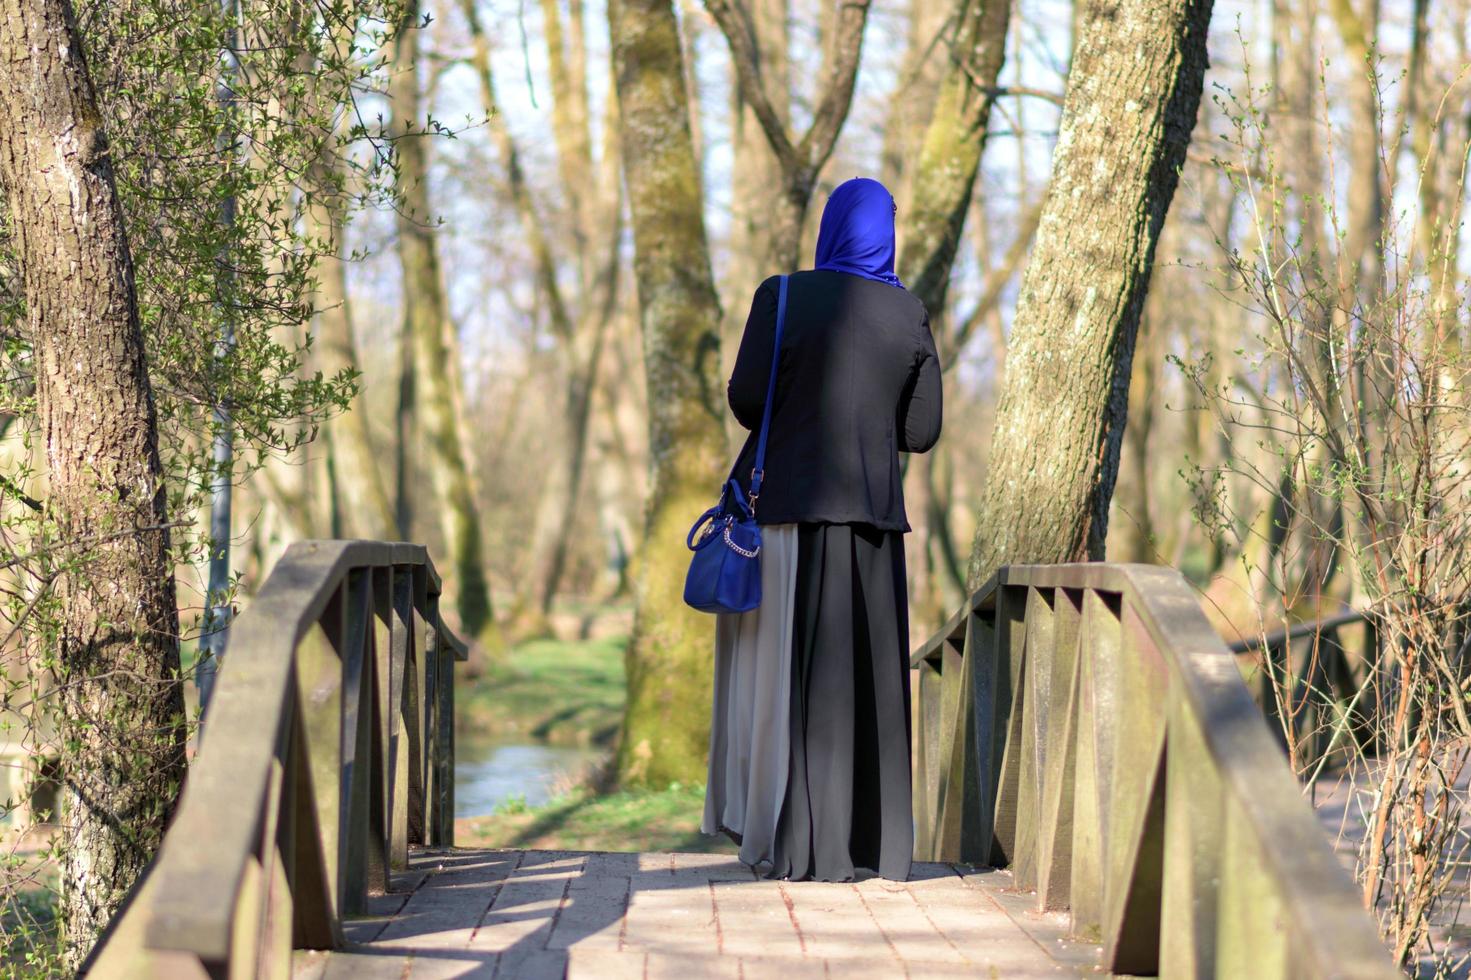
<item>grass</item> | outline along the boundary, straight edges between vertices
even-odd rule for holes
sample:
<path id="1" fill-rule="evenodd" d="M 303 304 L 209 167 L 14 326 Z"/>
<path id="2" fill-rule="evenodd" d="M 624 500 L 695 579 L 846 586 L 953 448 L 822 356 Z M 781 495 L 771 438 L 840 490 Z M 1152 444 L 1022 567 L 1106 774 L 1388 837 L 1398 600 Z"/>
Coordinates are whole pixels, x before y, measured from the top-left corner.
<path id="1" fill-rule="evenodd" d="M 581 641 L 539 640 L 521 644 L 473 682 L 456 688 L 456 712 L 460 730 L 497 738 L 565 745 L 612 746 L 622 719 L 625 692 L 623 655 L 628 639 L 621 636 Z M 460 819 L 455 826 L 457 845 L 560 850 L 737 852 L 726 837 L 706 837 L 698 832 L 704 797 L 704 785 L 673 785 L 663 790 L 600 791 L 603 780 L 595 776 L 544 805 L 530 808 L 521 797 L 505 802 L 494 814 Z"/>
<path id="2" fill-rule="evenodd" d="M 518 737 L 537 742 L 564 745 L 611 745 L 621 721 L 624 701 L 624 671 L 623 656 L 628 638 L 618 637 L 572 642 L 547 639 L 529 642 L 512 650 L 503 661 L 491 664 L 477 680 L 456 686 L 456 712 L 460 728 L 496 738 Z"/>
<path id="3" fill-rule="evenodd" d="M 590 787 L 581 787 L 540 807 L 529 808 L 522 802 L 513 801 L 489 816 L 465 818 L 456 822 L 456 845 L 464 847 L 481 846 L 556 850 L 671 851 L 736 854 L 737 848 L 725 836 L 711 837 L 700 834 L 698 829 L 703 808 L 704 786 L 675 784 L 664 790 L 628 790 L 599 795 Z"/>

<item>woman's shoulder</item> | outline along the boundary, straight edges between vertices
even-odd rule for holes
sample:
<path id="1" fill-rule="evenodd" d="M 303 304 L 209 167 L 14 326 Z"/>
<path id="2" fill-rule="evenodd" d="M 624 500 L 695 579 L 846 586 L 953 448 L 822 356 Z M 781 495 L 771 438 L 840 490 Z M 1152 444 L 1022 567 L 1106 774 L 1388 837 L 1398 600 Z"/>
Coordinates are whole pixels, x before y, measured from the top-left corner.
<path id="1" fill-rule="evenodd" d="M 867 297 L 913 314 L 917 321 L 927 319 L 927 312 L 921 300 L 909 290 L 882 282 L 842 272 L 827 270 L 802 270 L 788 275 L 792 286 L 800 284 L 805 288 L 822 289 L 847 289 L 860 291 Z M 776 289 L 780 276 L 771 276 L 761 286 Z"/>

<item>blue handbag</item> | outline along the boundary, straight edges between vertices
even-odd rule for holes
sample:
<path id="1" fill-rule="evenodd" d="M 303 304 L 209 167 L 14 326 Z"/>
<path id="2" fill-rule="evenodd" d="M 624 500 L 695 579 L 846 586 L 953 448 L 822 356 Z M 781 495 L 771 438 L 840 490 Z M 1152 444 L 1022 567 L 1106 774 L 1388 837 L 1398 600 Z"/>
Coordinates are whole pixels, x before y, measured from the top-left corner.
<path id="1" fill-rule="evenodd" d="M 764 461 L 777 377 L 786 308 L 788 277 L 784 275 L 779 278 L 778 303 L 773 352 L 766 398 L 748 494 L 744 495 L 734 475 L 726 479 L 718 504 L 703 513 L 691 528 L 687 538 L 687 545 L 693 553 L 684 589 L 684 602 L 698 611 L 716 613 L 742 613 L 757 608 L 761 601 L 761 576 L 760 572 L 761 532 L 755 518 L 755 508 L 764 477 Z"/>

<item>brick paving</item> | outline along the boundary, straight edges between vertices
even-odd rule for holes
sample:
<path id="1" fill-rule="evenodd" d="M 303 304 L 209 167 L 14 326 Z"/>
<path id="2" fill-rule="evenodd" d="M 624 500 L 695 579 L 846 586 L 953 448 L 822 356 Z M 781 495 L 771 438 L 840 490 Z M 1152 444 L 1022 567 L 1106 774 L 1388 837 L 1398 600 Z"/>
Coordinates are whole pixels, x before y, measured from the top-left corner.
<path id="1" fill-rule="evenodd" d="M 371 914 L 347 924 L 347 947 L 336 952 L 297 952 L 294 973 L 302 980 L 478 980 L 574 978 L 650 980 L 858 978 L 1061 977 L 1096 975 L 1097 946 L 1068 939 L 1065 914 L 1034 912 L 1034 897 L 1013 890 L 1008 872 L 942 864 L 916 864 L 908 883 L 871 878 L 852 884 L 767 881 L 726 855 L 649 853 L 641 854 L 456 849 L 416 852 L 407 872 L 395 875 L 393 892 L 372 900 Z"/>

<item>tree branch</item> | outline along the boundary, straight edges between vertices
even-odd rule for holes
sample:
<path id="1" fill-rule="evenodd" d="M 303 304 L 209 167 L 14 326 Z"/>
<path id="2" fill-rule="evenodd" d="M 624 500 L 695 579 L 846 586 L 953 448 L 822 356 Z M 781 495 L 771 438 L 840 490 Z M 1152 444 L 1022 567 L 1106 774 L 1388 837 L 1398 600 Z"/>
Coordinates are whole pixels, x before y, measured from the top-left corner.
<path id="1" fill-rule="evenodd" d="M 750 14 L 741 0 L 705 0 L 705 7 L 727 39 L 741 95 L 756 116 L 788 181 L 797 176 L 810 180 L 828 158 L 850 110 L 865 27 L 872 0 L 840 0 L 833 42 L 824 55 L 821 83 L 811 125 L 796 144 L 770 100 L 763 83 L 760 58 Z"/>
<path id="2" fill-rule="evenodd" d="M 1040 221 L 1040 215 L 1047 196 L 1045 190 L 1019 219 L 1016 232 L 1002 262 L 990 269 L 985 278 L 980 299 L 966 318 L 955 329 L 942 360 L 942 370 L 947 371 L 953 367 L 978 325 L 1000 302 L 1002 292 L 1015 275 L 1029 251 Z"/>
<path id="3" fill-rule="evenodd" d="M 824 57 L 823 80 L 812 123 L 797 149 L 798 154 L 814 176 L 831 153 L 851 106 L 870 0 L 842 0 L 839 5 L 833 45 L 828 46 Z"/>
<path id="4" fill-rule="evenodd" d="M 802 161 L 780 117 L 768 96 L 762 79 L 759 52 L 749 14 L 743 5 L 733 6 L 732 0 L 705 0 L 705 6 L 726 38 L 736 73 L 741 96 L 754 112 L 784 172 L 795 170 Z"/>

